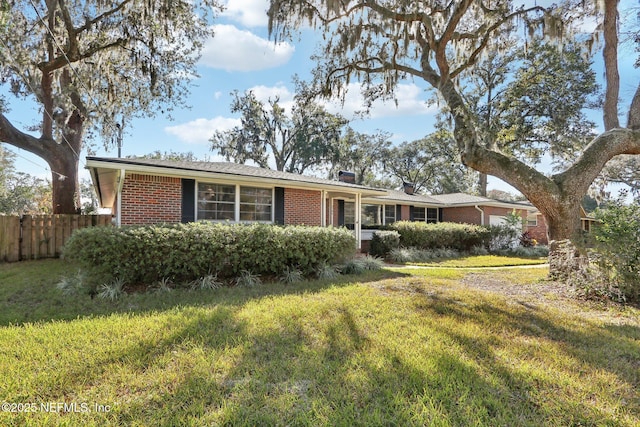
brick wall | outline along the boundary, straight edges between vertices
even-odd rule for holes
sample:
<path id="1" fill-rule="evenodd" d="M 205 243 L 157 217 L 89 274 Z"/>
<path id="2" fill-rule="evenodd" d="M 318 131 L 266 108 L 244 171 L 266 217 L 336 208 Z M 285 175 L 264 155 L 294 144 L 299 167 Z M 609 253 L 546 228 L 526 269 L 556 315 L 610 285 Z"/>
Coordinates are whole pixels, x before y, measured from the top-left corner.
<path id="1" fill-rule="evenodd" d="M 466 223 L 471 224 L 481 224 L 481 213 L 472 206 L 470 207 L 447 207 L 443 209 L 442 220 L 444 222 Z M 484 215 L 486 216 L 485 221 L 488 222 L 488 216 Z"/>
<path id="2" fill-rule="evenodd" d="M 322 195 L 321 191 L 295 189 L 289 188 L 285 188 L 284 199 L 285 225 L 298 225 L 321 226 L 321 221 Z M 334 203 L 337 207 L 337 202 Z M 337 216 L 334 218 L 337 220 Z"/>
<path id="3" fill-rule="evenodd" d="M 121 225 L 136 225 L 166 223 L 179 223 L 181 219 L 181 198 L 182 190 L 180 178 L 146 175 L 131 173 L 127 173 L 125 179 L 122 191 L 122 200 Z"/>
<path id="4" fill-rule="evenodd" d="M 396 220 L 404 220 L 409 221 L 410 219 L 410 206 L 408 205 L 401 205 L 401 218 L 397 218 Z"/>
<path id="5" fill-rule="evenodd" d="M 537 216 L 537 226 L 528 226 L 527 228 L 532 238 L 536 239 L 539 244 L 548 244 L 547 229 L 546 222 L 543 215 L 539 214 Z"/>

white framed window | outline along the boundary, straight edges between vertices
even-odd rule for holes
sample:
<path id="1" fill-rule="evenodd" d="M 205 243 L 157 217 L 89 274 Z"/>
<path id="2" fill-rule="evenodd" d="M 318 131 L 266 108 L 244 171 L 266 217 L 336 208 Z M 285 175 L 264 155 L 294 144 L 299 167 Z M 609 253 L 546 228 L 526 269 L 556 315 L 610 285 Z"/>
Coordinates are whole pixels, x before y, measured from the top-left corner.
<path id="1" fill-rule="evenodd" d="M 438 209 L 436 208 L 426 208 L 426 222 L 429 223 L 437 223 L 438 221 Z"/>
<path id="2" fill-rule="evenodd" d="M 384 210 L 384 224 L 387 225 L 396 222 L 396 205 L 385 205 Z"/>
<path id="3" fill-rule="evenodd" d="M 538 224 L 538 216 L 536 215 L 528 215 L 527 218 L 527 226 L 532 227 L 536 227 Z"/>
<path id="4" fill-rule="evenodd" d="M 240 186 L 240 221 L 261 222 L 267 222 L 272 221 L 273 191 L 272 189 Z"/>
<path id="5" fill-rule="evenodd" d="M 273 188 L 242 186 L 235 184 L 228 184 L 197 182 L 197 220 L 245 222 L 273 222 Z"/>
<path id="6" fill-rule="evenodd" d="M 438 223 L 438 208 L 433 208 L 413 207 L 413 221 L 417 222 Z"/>
<path id="7" fill-rule="evenodd" d="M 205 183 L 198 183 L 197 211 L 197 219 L 204 220 L 225 221 L 223 220 L 235 221 L 235 214 L 236 186 L 232 185 Z"/>
<path id="8" fill-rule="evenodd" d="M 362 204 L 362 216 L 361 221 L 363 226 L 371 226 L 382 225 L 382 205 L 366 204 Z"/>

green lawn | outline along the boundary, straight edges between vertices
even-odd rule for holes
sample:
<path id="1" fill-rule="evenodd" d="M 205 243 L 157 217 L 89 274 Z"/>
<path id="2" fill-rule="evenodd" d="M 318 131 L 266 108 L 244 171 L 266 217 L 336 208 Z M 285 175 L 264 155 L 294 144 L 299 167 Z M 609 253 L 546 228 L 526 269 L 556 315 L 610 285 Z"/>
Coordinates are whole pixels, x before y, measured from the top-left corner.
<path id="1" fill-rule="evenodd" d="M 542 291 L 556 285 L 543 281 L 547 269 L 537 268 L 475 272 L 450 269 L 406 269 L 388 270 L 333 281 L 307 282 L 295 285 L 269 284 L 260 287 L 129 295 L 115 302 L 61 296 L 54 285 L 70 269 L 60 261 L 52 260 L 0 265 L 0 391 L 4 404 L 0 425 L 138 425 L 142 426 L 217 425 L 317 425 L 550 426 L 583 425 L 640 426 L 640 310 L 612 305 L 598 305 L 547 296 L 506 295 L 470 286 L 477 281 Z M 6 412 L 26 408 L 32 412 Z"/>
<path id="2" fill-rule="evenodd" d="M 439 260 L 423 263 L 409 263 L 414 265 L 438 267 L 457 268 L 475 268 L 496 267 L 513 266 L 536 265 L 544 264 L 548 262 L 548 258 L 525 258 L 494 255 L 481 255 L 477 256 L 469 256 L 460 258 Z"/>

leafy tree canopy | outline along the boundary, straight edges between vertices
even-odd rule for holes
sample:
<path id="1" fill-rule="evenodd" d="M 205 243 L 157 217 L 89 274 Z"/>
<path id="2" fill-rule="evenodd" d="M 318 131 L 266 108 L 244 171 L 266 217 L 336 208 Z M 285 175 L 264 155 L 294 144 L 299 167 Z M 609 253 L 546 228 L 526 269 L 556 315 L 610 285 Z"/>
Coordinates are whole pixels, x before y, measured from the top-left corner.
<path id="1" fill-rule="evenodd" d="M 190 78 L 195 76 L 196 62 L 204 40 L 211 35 L 211 18 L 220 7 L 216 0 L 177 1 L 169 2 L 157 0 L 73 0 L 69 1 L 13 0 L 9 8 L 0 9 L 0 65 L 0 84 L 7 86 L 15 97 L 35 101 L 42 115 L 40 121 L 30 128 L 19 129 L 12 123 L 8 106 L 0 110 L 0 140 L 31 152 L 46 160 L 53 174 L 53 208 L 56 213 L 76 212 L 79 206 L 78 160 L 85 141 L 100 138 L 108 143 L 118 131 L 115 125 L 117 117 L 141 117 L 170 112 L 172 108 L 183 105 Z M 38 138 L 26 132 L 38 132 Z"/>
<path id="2" fill-rule="evenodd" d="M 211 148 L 230 161 L 241 163 L 252 161 L 264 168 L 269 168 L 270 158 L 275 161 L 276 170 L 303 174 L 308 168 L 323 165 L 336 155 L 342 130 L 348 122 L 342 117 L 328 113 L 323 107 L 316 103 L 301 90 L 295 97 L 293 106 L 289 112 L 277 97 L 266 102 L 258 100 L 253 92 L 249 91 L 242 94 L 235 92 L 231 108 L 232 113 L 241 113 L 241 125 L 227 131 L 217 131 L 210 140 L 212 144 Z"/>

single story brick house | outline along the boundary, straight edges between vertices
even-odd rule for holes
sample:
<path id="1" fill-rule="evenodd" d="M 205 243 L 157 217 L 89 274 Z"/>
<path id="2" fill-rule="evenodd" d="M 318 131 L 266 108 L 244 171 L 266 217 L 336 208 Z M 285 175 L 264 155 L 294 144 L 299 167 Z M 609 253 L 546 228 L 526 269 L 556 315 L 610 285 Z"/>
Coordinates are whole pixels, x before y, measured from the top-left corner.
<path id="1" fill-rule="evenodd" d="M 433 222 L 447 221 L 489 225 L 499 223 L 504 216 L 515 210 L 523 217 L 529 217 L 537 210 L 529 204 L 506 202 L 460 193 L 435 196 L 413 194 L 411 185 L 405 185 L 405 191 L 380 189 L 353 184 L 352 174 L 346 173 L 338 180 L 330 180 L 227 162 L 194 162 L 142 159 L 87 157 L 86 164 L 90 172 L 101 207 L 110 208 L 117 225 L 134 225 L 188 222 L 202 220 L 237 222 L 259 222 L 292 225 L 331 226 L 345 226 L 353 230 L 360 248 L 370 240 L 374 227 L 402 220 Z"/>

